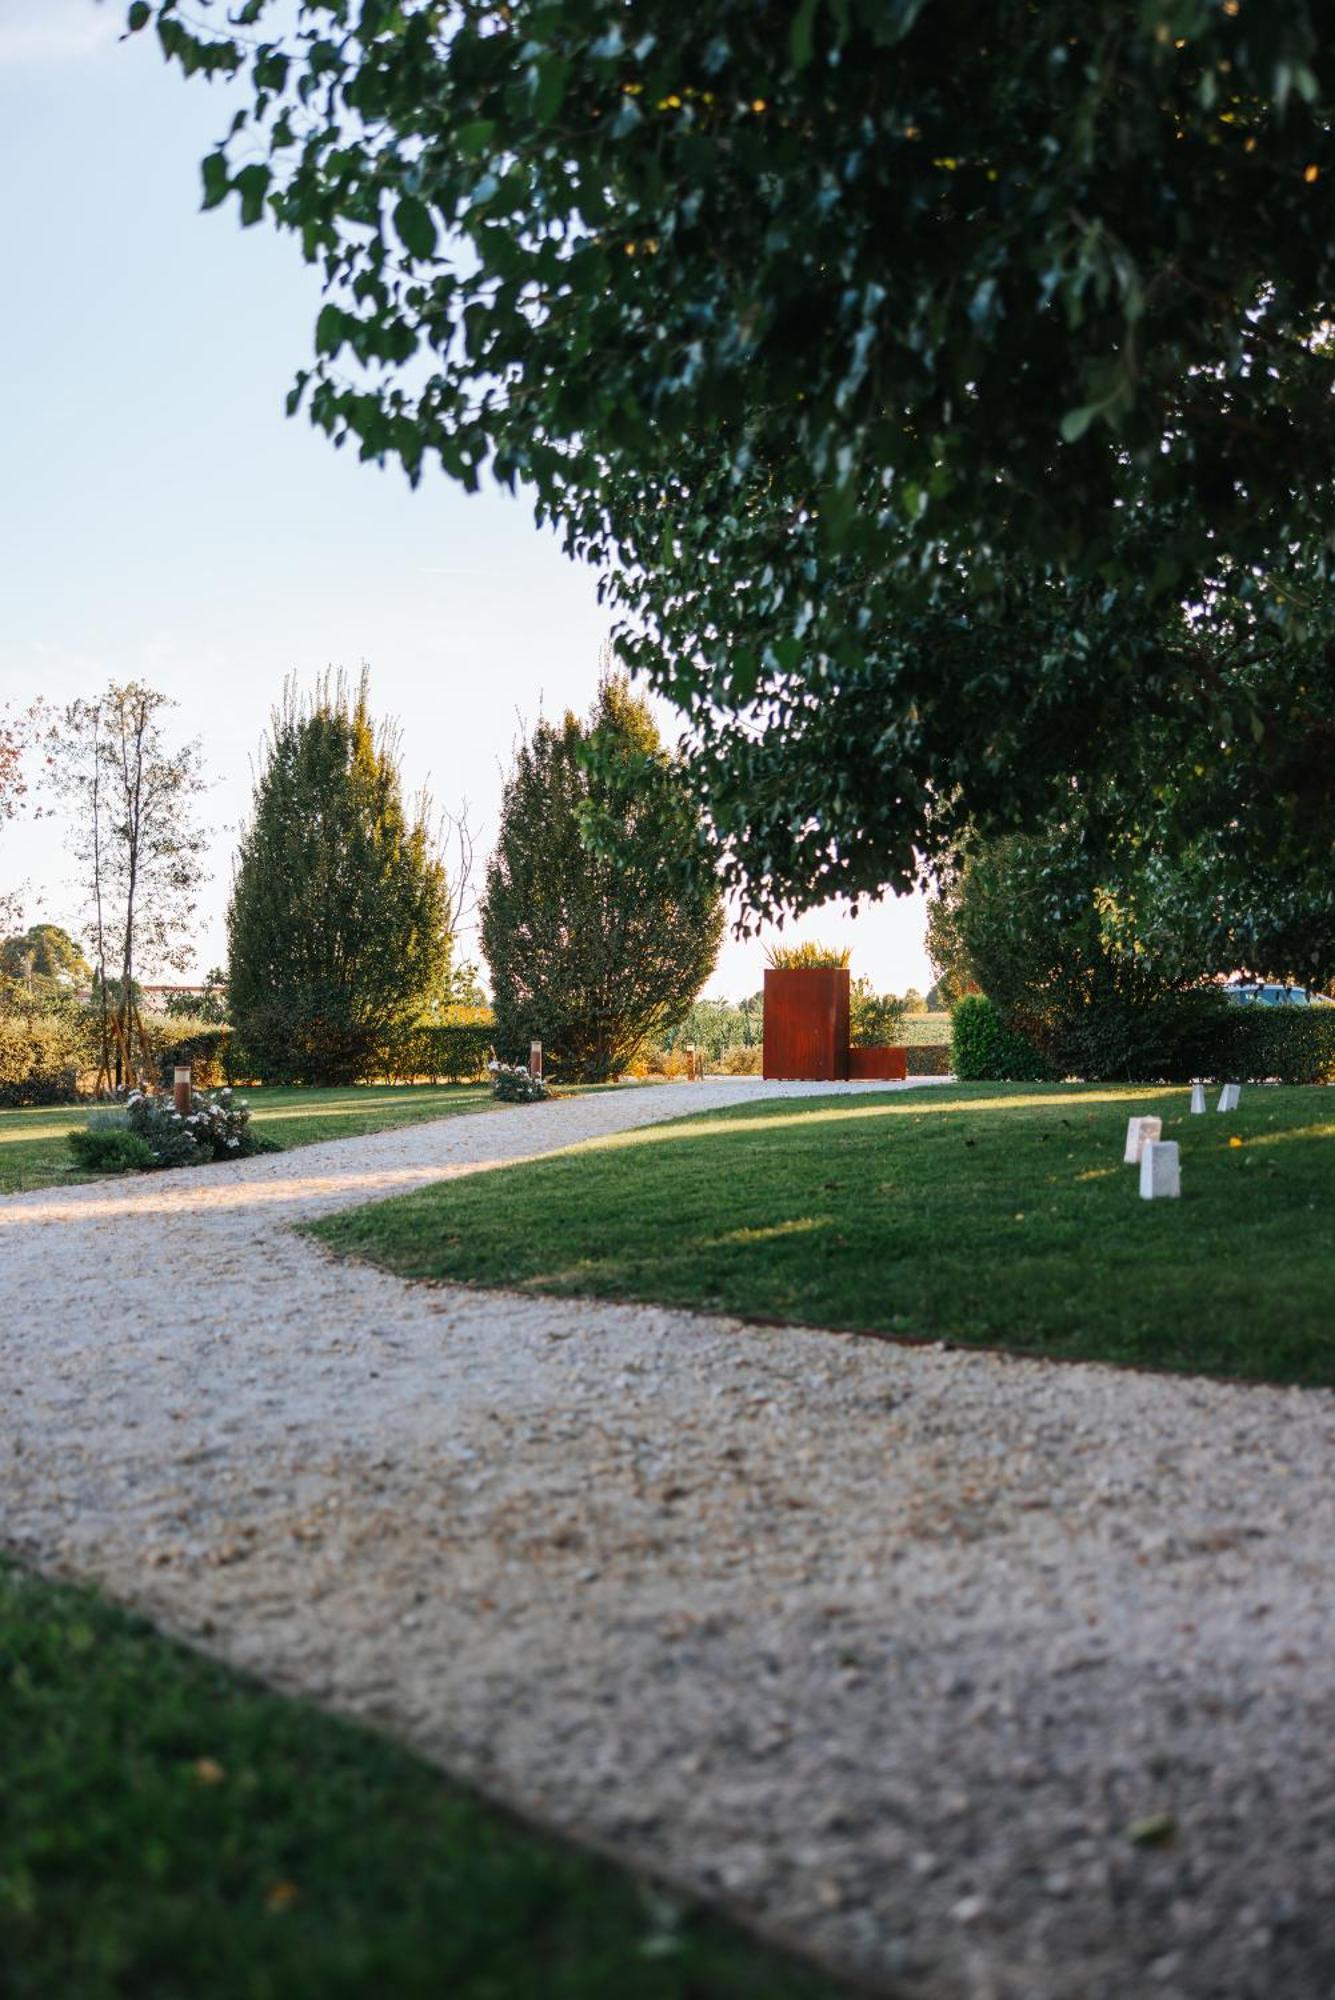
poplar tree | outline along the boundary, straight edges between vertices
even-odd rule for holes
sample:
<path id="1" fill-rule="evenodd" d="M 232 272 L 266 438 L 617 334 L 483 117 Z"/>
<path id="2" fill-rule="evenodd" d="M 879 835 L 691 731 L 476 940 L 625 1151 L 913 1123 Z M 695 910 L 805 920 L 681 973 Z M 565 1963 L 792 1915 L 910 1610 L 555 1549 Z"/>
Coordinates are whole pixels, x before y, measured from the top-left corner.
<path id="1" fill-rule="evenodd" d="M 417 1020 L 447 977 L 451 950 L 445 870 L 433 847 L 425 796 L 410 808 L 403 801 L 398 728 L 372 722 L 366 672 L 354 686 L 343 674 L 324 676 L 307 695 L 290 679 L 262 749 L 250 820 L 243 832 L 228 915 L 230 1015 L 246 1058 L 265 1079 L 324 1084 L 352 1082 L 374 1072 L 396 1036 Z"/>
<path id="2" fill-rule="evenodd" d="M 596 1082 L 618 1074 L 647 1039 L 680 1019 L 713 969 L 722 932 L 722 900 L 712 876 L 698 865 L 704 835 L 679 762 L 665 752 L 646 702 L 632 695 L 624 678 L 609 676 L 602 681 L 587 726 L 569 711 L 560 725 L 543 722 L 519 751 L 504 796 L 498 845 L 488 867 L 481 911 L 481 940 L 492 973 L 499 1048 L 510 1057 L 525 1056 L 530 1038 L 539 1037 L 561 1077 Z"/>

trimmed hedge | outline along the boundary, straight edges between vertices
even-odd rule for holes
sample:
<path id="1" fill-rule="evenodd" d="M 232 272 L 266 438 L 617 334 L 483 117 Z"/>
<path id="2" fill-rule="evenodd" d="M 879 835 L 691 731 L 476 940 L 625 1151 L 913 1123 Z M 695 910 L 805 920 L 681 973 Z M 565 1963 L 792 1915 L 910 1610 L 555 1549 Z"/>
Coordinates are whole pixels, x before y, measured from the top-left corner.
<path id="1" fill-rule="evenodd" d="M 384 1074 L 398 1081 L 463 1082 L 485 1077 L 496 1033 L 494 1023 L 424 1025 L 408 1030 L 387 1053 Z"/>
<path id="2" fill-rule="evenodd" d="M 1086 1057 L 1071 1070 L 1087 1079 L 1179 1083 L 1202 1079 L 1306 1085 L 1335 1082 L 1335 1008 L 1241 1006 L 1224 1000 L 1218 989 L 1204 988 L 1167 996 L 1163 1005 L 1134 1016 L 1135 1038 L 1130 1038 L 1128 1017 L 1109 1018 L 1104 1035 L 1096 1016 L 1069 1042 L 1083 1047 Z M 955 1075 L 962 1081 L 1042 1081 L 1055 1073 L 1027 1039 L 1004 1021 L 998 1009 L 985 996 L 968 996 L 957 1005 L 952 1026 L 951 1058 Z"/>
<path id="3" fill-rule="evenodd" d="M 82 1019 L 77 1013 L 65 1010 L 46 1013 L 0 1014 L 0 1106 L 7 1108 L 71 1103 L 77 1100 L 80 1074 L 88 1058 Z"/>
<path id="4" fill-rule="evenodd" d="M 1239 1082 L 1277 1081 L 1298 1085 L 1335 1082 L 1335 1007 L 1296 1007 L 1232 1006 L 1211 1065 L 1196 1073 Z"/>
<path id="5" fill-rule="evenodd" d="M 952 1050 L 949 1044 L 914 1044 L 910 1042 L 905 1045 L 907 1049 L 907 1070 L 909 1076 L 949 1075 L 953 1073 Z"/>
<path id="6" fill-rule="evenodd" d="M 959 1081 L 1049 1081 L 1052 1073 L 1032 1045 L 1004 1022 L 997 1008 L 985 995 L 967 995 L 959 1001 L 953 1011 L 951 1028 L 950 1067 Z"/>

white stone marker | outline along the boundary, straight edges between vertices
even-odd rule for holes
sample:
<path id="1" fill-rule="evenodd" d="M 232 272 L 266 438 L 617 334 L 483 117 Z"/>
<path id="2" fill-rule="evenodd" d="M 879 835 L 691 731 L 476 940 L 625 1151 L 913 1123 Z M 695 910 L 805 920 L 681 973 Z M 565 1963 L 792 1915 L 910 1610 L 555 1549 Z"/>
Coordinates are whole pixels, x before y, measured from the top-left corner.
<path id="1" fill-rule="evenodd" d="M 1157 1140 L 1145 1143 L 1140 1160 L 1140 1196 L 1146 1199 L 1179 1197 L 1181 1192 L 1179 1150 L 1178 1142 Z"/>
<path id="2" fill-rule="evenodd" d="M 1162 1124 L 1160 1117 L 1144 1116 L 1129 1118 L 1124 1156 L 1124 1164 L 1136 1164 L 1142 1159 L 1144 1146 L 1160 1139 Z"/>
<path id="3" fill-rule="evenodd" d="M 1202 1114 L 1206 1112 L 1207 1108 L 1204 1085 L 1200 1083 L 1194 1083 L 1191 1090 L 1190 1113 L 1195 1114 Z"/>
<path id="4" fill-rule="evenodd" d="M 1217 1107 L 1218 1112 L 1227 1112 L 1239 1108 L 1240 1086 L 1235 1083 L 1226 1083 L 1222 1087 Z"/>

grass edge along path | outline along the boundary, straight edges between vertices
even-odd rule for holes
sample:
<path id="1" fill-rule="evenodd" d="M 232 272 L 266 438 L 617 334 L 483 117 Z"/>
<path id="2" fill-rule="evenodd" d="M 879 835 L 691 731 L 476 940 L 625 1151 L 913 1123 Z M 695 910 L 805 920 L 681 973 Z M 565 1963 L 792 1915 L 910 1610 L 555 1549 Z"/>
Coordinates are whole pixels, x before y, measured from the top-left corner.
<path id="1" fill-rule="evenodd" d="M 334 1087 L 237 1086 L 237 1095 L 250 1104 L 256 1129 L 279 1142 L 283 1150 L 345 1138 L 353 1138 L 463 1113 L 506 1109 L 493 1098 L 489 1082 L 463 1084 L 361 1085 Z M 95 1104 L 0 1109 L 0 1195 L 107 1178 L 76 1168 L 64 1136 L 87 1119 Z M 555 1091 L 557 1097 L 582 1094 L 591 1087 Z"/>
<path id="2" fill-rule="evenodd" d="M 0 1981 L 9 2000 L 279 2000 L 363 2000 L 370 1994 L 457 2000 L 625 2000 L 832 2000 L 850 1988 L 757 1940 L 727 1919 L 654 1886 L 600 1855 L 534 1828 L 373 1731 L 272 1692 L 180 1645 L 85 1589 L 32 1576 L 0 1557 Z"/>
<path id="3" fill-rule="evenodd" d="M 889 1095 L 761 1101 L 641 1128 L 473 1178 L 463 1177 L 311 1225 L 327 1246 L 409 1278 L 690 1307 L 755 1319 L 1001 1348 L 1031 1354 L 1307 1385 L 1335 1385 L 1335 1315 L 1330 1312 L 1330 1272 L 1335 1266 L 1335 1092 L 1321 1088 L 1246 1088 L 1237 1113 L 1188 1116 L 1188 1090 L 1161 1087 L 953 1085 Z M 1121 1164 L 1127 1119 L 1156 1112 L 1183 1149 L 1183 1199 L 1141 1201 L 1135 1168 Z"/>

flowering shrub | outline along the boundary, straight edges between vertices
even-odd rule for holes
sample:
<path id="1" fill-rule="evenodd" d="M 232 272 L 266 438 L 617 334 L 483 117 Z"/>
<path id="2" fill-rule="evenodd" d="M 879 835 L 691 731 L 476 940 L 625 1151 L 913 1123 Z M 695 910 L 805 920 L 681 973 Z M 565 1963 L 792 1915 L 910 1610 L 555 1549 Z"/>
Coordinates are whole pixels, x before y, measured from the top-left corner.
<path id="1" fill-rule="evenodd" d="M 487 1065 L 493 1084 L 493 1096 L 502 1101 L 524 1103 L 540 1101 L 550 1097 L 550 1090 L 541 1076 L 534 1076 L 525 1066 L 504 1064 L 494 1060 Z"/>
<path id="2" fill-rule="evenodd" d="M 103 1171 L 131 1165 L 165 1168 L 196 1166 L 276 1149 L 276 1144 L 252 1131 L 248 1105 L 228 1088 L 211 1095 L 193 1094 L 190 1113 L 181 1115 L 170 1100 L 137 1090 L 130 1092 L 121 1109 L 93 1114 L 85 1129 L 68 1134 L 71 1149 L 80 1165 Z"/>

